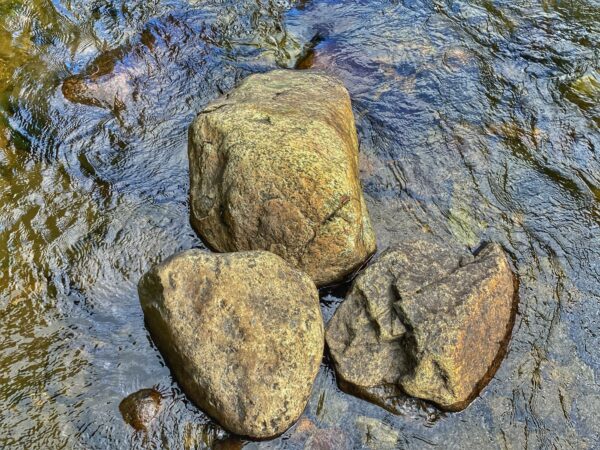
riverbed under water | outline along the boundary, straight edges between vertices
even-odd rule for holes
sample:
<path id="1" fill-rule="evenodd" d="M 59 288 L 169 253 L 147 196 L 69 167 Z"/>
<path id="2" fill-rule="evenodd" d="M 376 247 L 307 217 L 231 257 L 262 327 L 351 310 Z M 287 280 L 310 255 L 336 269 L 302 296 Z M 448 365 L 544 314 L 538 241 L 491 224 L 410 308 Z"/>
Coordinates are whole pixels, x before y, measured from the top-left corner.
<path id="1" fill-rule="evenodd" d="M 442 413 L 424 404 L 407 400 L 396 415 L 339 391 L 326 357 L 305 414 L 317 427 L 344 438 L 349 448 L 600 449 L 600 4 L 595 0 L 560 1 L 456 0 L 354 1 L 310 0 L 0 0 L 0 448 L 224 448 L 228 435 L 184 398 L 145 329 L 135 285 L 148 267 L 178 250 L 204 246 L 189 226 L 187 128 L 202 107 L 252 72 L 294 66 L 307 57 L 343 78 L 351 94 L 361 143 L 361 179 L 381 249 L 423 233 L 474 248 L 484 241 L 498 241 L 507 249 L 520 282 L 518 314 L 507 355 L 494 378 L 469 408 L 459 413 Z M 105 108 L 66 101 L 60 89 L 65 77 L 83 72 L 99 54 L 115 49 L 115 66 L 136 88 L 129 101 Z M 135 433 L 120 417 L 118 403 L 136 389 L 154 386 L 165 395 L 165 407 L 148 433 Z M 273 441 L 246 444 L 246 448 L 305 448 L 302 433 L 295 428 Z M 341 300 L 344 288 L 323 292 L 322 310 L 327 320 Z"/>

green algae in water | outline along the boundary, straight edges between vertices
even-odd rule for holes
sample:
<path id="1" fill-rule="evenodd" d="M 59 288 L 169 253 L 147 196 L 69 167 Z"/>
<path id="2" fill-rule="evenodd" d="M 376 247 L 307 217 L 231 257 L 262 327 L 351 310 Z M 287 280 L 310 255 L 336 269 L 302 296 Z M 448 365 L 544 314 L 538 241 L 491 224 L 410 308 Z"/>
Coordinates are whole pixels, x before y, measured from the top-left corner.
<path id="1" fill-rule="evenodd" d="M 600 82 L 595 75 L 587 74 L 572 83 L 571 86 L 574 91 L 579 94 L 587 97 L 593 101 L 600 101 Z"/>

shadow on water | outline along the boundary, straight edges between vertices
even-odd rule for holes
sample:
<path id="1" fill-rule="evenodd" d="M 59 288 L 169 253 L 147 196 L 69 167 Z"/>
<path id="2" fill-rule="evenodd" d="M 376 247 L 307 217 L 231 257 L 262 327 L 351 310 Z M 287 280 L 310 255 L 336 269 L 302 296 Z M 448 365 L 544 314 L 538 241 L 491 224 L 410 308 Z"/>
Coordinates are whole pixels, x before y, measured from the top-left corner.
<path id="1" fill-rule="evenodd" d="M 311 448 L 318 442 L 350 448 L 594 448 L 600 446 L 600 228 L 600 8 L 592 1 L 522 3 L 481 0 L 380 1 L 230 1 L 10 0 L 0 4 L 0 409 L 0 448 Z M 135 285 L 147 267 L 176 251 L 202 245 L 188 223 L 187 126 L 202 107 L 250 73 L 280 66 L 328 70 L 343 79 L 351 92 L 361 143 L 361 178 L 381 249 L 415 235 L 427 234 L 475 249 L 483 241 L 499 241 L 509 252 L 520 282 L 520 304 L 507 354 L 493 380 L 471 406 L 461 413 L 443 414 L 429 406 L 406 399 L 399 416 L 340 392 L 326 357 L 303 420 L 274 442 L 237 443 L 185 399 L 147 336 Z M 164 395 L 166 404 L 149 433 L 134 433 L 119 416 L 118 403 L 133 390 L 156 385 Z M 325 319 L 332 316 L 348 285 L 325 290 L 321 298 Z M 70 102 L 63 95 L 65 79 L 79 90 Z"/>

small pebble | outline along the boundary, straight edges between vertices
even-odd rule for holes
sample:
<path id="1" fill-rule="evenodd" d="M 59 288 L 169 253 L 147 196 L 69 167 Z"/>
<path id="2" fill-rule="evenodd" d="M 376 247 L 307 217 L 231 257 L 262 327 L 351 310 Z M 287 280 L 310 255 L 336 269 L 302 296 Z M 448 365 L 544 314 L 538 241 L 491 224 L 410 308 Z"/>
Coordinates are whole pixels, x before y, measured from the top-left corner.
<path id="1" fill-rule="evenodd" d="M 160 393 L 153 389 L 143 389 L 131 394 L 121 401 L 119 405 L 119 409 L 125 421 L 138 431 L 147 429 L 147 428 L 158 413 L 160 409 L 162 397 Z"/>

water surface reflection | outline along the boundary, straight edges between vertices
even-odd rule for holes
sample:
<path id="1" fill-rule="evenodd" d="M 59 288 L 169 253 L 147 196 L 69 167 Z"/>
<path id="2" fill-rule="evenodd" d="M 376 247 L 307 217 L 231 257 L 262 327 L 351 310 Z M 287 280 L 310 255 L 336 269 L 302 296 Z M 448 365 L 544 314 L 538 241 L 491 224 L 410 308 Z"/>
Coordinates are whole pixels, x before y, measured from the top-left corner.
<path id="1" fill-rule="evenodd" d="M 248 444 L 247 448 L 303 448 L 315 442 L 313 426 L 343 437 L 352 448 L 594 448 L 600 445 L 600 307 L 600 132 L 600 7 L 592 1 L 521 3 L 482 0 L 378 1 L 228 1 L 10 0 L 0 4 L 0 400 L 0 446 L 8 448 L 223 448 L 226 435 L 183 397 L 147 336 L 136 292 L 137 279 L 153 263 L 180 249 L 203 246 L 188 224 L 186 130 L 197 110 L 251 72 L 294 66 L 300 58 L 339 75 L 351 90 L 361 141 L 361 175 L 381 249 L 410 235 L 428 233 L 475 248 L 482 240 L 498 240 L 509 251 L 520 280 L 520 306 L 508 356 L 486 390 L 465 412 L 444 415 L 421 403 L 407 402 L 399 416 L 339 392 L 326 358 L 316 383 L 305 421 L 275 441 Z M 65 100 L 60 84 L 69 76 L 83 74 L 99 54 L 117 49 L 114 65 L 132 87 L 131 95 L 119 104 L 91 106 Z M 117 405 L 126 394 L 157 384 L 168 404 L 148 435 L 134 434 L 120 418 Z M 323 296 L 324 315 L 329 318 L 340 300 L 338 291 Z M 152 31 L 152 46 L 142 41 L 146 29 Z"/>

